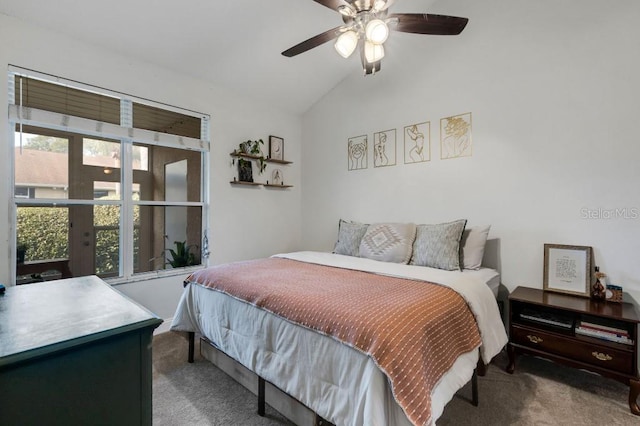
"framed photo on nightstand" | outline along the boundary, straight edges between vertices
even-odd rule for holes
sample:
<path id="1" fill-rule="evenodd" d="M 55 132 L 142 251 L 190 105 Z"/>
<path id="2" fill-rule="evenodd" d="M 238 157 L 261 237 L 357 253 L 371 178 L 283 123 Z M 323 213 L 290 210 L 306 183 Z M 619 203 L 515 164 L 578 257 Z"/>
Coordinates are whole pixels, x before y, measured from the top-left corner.
<path id="1" fill-rule="evenodd" d="M 592 247 L 588 246 L 580 246 L 549 244 L 544 244 L 544 264 L 543 287 L 545 291 L 550 291 L 571 294 L 586 297 L 590 296 L 591 278 L 593 274 Z"/>

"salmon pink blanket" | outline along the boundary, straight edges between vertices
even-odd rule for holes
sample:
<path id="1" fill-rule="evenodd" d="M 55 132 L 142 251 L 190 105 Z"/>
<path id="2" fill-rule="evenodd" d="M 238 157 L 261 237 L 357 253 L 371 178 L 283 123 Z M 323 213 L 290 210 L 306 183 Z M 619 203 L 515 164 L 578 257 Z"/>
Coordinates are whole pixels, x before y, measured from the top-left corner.
<path id="1" fill-rule="evenodd" d="M 481 346 L 481 339 L 475 319 L 464 299 L 452 289 L 436 284 L 320 265 L 281 258 L 270 258 L 222 265 L 194 272 L 187 280 L 219 291 L 273 313 L 289 321 L 332 337 L 370 356 L 389 379 L 396 400 L 414 426 L 431 424 L 431 394 L 434 387 L 459 356 Z"/>

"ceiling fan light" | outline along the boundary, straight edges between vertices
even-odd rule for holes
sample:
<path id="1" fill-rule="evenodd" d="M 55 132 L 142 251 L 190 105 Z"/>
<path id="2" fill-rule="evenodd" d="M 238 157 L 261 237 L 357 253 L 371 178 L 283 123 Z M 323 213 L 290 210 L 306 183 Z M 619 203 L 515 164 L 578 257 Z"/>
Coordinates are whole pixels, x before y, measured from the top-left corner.
<path id="1" fill-rule="evenodd" d="M 380 44 L 384 43 L 387 39 L 389 34 L 389 29 L 386 23 L 379 19 L 373 19 L 367 23 L 365 30 L 365 34 L 368 41 L 375 44 Z"/>
<path id="2" fill-rule="evenodd" d="M 385 54 L 383 45 L 379 44 L 375 44 L 365 40 L 364 51 L 365 49 L 365 57 L 368 63 L 374 63 L 382 59 Z"/>
<path id="3" fill-rule="evenodd" d="M 356 48 L 358 41 L 358 36 L 355 31 L 346 31 L 339 36 L 334 45 L 334 47 L 336 50 L 342 57 L 347 58 L 353 53 Z"/>
<path id="4" fill-rule="evenodd" d="M 379 11 L 383 9 L 386 5 L 387 4 L 387 0 L 375 0 L 373 7 L 374 12 L 375 11 Z"/>

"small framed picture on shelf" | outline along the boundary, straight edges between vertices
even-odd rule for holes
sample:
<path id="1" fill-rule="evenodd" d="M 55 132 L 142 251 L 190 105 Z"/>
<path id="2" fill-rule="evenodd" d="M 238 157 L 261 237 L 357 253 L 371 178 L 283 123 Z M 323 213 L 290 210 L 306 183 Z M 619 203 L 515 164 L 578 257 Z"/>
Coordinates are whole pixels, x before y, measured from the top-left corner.
<path id="1" fill-rule="evenodd" d="M 284 161 L 284 139 L 279 137 L 270 135 L 269 138 L 269 158 L 275 160 Z"/>
<path id="2" fill-rule="evenodd" d="M 593 274 L 592 255 L 592 247 L 586 246 L 558 245 L 559 244 L 544 244 L 544 264 L 543 285 L 544 291 L 550 291 L 571 294 L 586 297 L 590 297 L 591 282 Z"/>
<path id="3" fill-rule="evenodd" d="M 275 185 L 282 185 L 283 183 L 283 178 L 282 171 L 279 169 L 274 169 L 272 172 L 272 184 Z"/>
<path id="4" fill-rule="evenodd" d="M 238 161 L 238 180 L 242 182 L 253 182 L 252 169 L 252 162 L 241 158 Z"/>

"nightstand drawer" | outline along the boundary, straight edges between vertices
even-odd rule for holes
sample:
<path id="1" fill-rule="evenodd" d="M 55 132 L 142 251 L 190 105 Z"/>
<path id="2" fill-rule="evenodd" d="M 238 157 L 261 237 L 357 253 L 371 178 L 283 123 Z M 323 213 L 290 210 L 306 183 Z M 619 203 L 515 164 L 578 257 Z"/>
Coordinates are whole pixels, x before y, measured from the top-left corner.
<path id="1" fill-rule="evenodd" d="M 513 324 L 511 328 L 511 342 L 550 353 L 581 361 L 592 365 L 627 374 L 634 374 L 633 367 L 633 352 L 629 351 L 618 350 L 607 346 L 594 344 L 582 341 L 566 336 L 557 335 L 538 330 L 526 328 Z"/>

